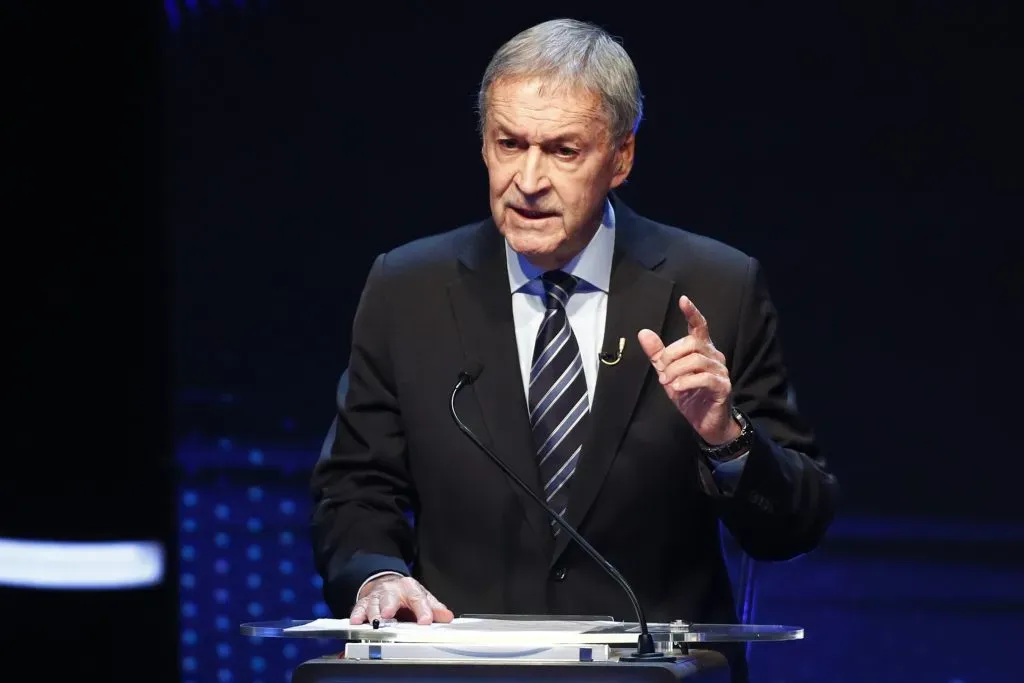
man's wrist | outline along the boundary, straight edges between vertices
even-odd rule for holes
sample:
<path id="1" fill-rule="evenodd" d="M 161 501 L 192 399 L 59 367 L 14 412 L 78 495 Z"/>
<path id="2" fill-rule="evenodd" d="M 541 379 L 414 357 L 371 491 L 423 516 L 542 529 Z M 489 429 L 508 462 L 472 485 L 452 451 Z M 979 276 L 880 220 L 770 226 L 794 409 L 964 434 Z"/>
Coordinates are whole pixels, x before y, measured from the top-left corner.
<path id="1" fill-rule="evenodd" d="M 701 439 L 703 443 L 710 447 L 716 447 L 724 445 L 740 437 L 743 431 L 743 426 L 730 411 L 728 421 L 724 427 L 713 435 L 706 436 L 701 435 Z"/>
<path id="2" fill-rule="evenodd" d="M 369 584 L 379 579 L 386 577 L 403 578 L 403 574 L 393 571 L 387 570 L 389 571 L 384 571 L 373 574 L 364 580 L 357 591 L 356 598 L 357 601 L 363 597 L 364 592 Z"/>
<path id="3" fill-rule="evenodd" d="M 702 436 L 698 435 L 702 451 L 710 459 L 720 461 L 727 461 L 741 456 L 749 451 L 753 444 L 753 427 L 751 421 L 733 406 L 730 410 L 730 430 L 720 443 L 707 442 Z"/>

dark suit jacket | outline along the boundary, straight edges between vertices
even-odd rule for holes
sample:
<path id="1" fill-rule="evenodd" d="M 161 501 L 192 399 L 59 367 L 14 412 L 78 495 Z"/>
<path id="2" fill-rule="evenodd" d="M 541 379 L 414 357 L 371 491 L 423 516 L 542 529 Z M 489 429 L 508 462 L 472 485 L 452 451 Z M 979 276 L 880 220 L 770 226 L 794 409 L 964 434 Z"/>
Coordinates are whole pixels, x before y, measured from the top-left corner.
<path id="1" fill-rule="evenodd" d="M 589 614 L 634 620 L 633 609 L 620 588 L 563 533 L 553 540 L 547 516 L 460 432 L 449 415 L 449 395 L 460 371 L 473 358 L 483 363 L 483 373 L 456 401 L 460 416 L 520 477 L 541 492 L 518 361 L 503 241 L 491 219 L 410 243 L 375 259 L 355 316 L 347 391 L 341 397 L 330 455 L 317 463 L 312 483 L 314 552 L 329 606 L 338 616 L 347 616 L 360 583 L 375 570 L 408 570 L 455 613 Z M 567 519 L 631 582 L 651 621 L 733 622 L 736 618 L 728 575 L 720 552 L 719 519 L 754 559 L 783 560 L 815 548 L 834 515 L 835 480 L 818 465 L 814 438 L 792 404 L 777 333 L 777 318 L 756 260 L 716 241 L 645 219 L 614 198 L 616 241 L 603 349 L 614 349 L 620 336 L 627 340 L 620 364 L 600 367 L 589 436 L 572 482 Z M 706 316 L 714 343 L 727 357 L 734 388 L 734 402 L 756 424 L 757 440 L 734 493 L 726 496 L 717 489 L 688 424 L 668 400 L 635 336 L 644 326 L 659 332 L 667 343 L 688 334 L 677 300 L 685 292 Z"/>

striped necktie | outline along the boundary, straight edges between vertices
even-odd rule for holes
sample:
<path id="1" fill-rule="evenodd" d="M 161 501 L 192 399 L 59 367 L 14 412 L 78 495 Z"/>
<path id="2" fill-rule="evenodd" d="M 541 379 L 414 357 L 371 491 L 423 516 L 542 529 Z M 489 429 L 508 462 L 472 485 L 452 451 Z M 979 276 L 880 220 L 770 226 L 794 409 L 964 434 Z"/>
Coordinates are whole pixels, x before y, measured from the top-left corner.
<path id="1" fill-rule="evenodd" d="M 566 313 L 565 306 L 579 282 L 578 278 L 561 271 L 548 271 L 542 277 L 546 297 L 546 312 L 537 335 L 530 376 L 529 395 L 530 418 L 541 478 L 548 503 L 564 517 L 567 505 L 570 480 L 581 454 L 589 416 L 589 399 L 580 350 Z M 560 528 L 553 522 L 555 536 Z"/>

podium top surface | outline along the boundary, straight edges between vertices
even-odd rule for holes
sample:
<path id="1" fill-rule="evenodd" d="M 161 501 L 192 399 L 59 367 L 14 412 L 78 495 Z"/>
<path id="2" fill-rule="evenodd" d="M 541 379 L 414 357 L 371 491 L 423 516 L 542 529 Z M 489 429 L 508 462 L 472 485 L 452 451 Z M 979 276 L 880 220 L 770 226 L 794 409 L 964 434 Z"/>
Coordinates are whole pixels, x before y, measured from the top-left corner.
<path id="1" fill-rule="evenodd" d="M 348 641 L 379 642 L 463 643 L 487 641 L 516 642 L 554 642 L 569 644 L 635 645 L 639 631 L 637 622 L 599 621 L 569 621 L 547 618 L 532 620 L 510 617 L 485 619 L 460 618 L 449 624 L 418 625 L 413 623 L 399 623 L 389 620 L 375 630 L 370 624 L 352 625 L 345 619 L 327 619 L 283 620 L 242 623 L 241 635 L 256 637 L 334 639 Z M 785 641 L 803 639 L 803 628 L 786 625 L 716 624 L 695 624 L 678 621 L 669 623 L 649 623 L 649 629 L 655 641 L 663 643 L 687 643 Z"/>

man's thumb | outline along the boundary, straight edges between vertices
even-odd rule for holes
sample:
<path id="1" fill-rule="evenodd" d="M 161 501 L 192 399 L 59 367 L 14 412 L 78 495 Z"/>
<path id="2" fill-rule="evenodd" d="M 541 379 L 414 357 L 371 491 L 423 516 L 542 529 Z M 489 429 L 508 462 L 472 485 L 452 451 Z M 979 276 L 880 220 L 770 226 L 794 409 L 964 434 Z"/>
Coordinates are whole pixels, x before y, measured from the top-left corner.
<path id="1" fill-rule="evenodd" d="M 642 329 L 638 334 L 638 340 L 646 355 L 653 361 L 657 356 L 665 347 L 664 343 L 656 333 L 648 329 Z"/>

